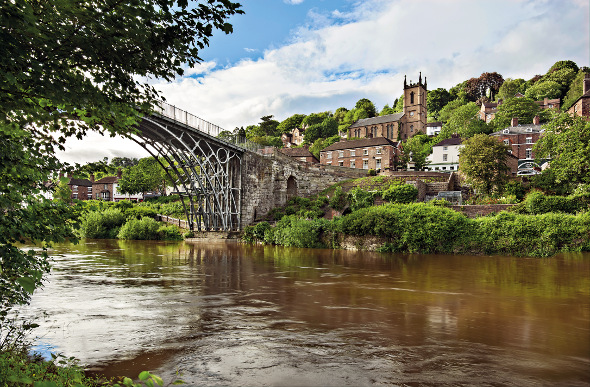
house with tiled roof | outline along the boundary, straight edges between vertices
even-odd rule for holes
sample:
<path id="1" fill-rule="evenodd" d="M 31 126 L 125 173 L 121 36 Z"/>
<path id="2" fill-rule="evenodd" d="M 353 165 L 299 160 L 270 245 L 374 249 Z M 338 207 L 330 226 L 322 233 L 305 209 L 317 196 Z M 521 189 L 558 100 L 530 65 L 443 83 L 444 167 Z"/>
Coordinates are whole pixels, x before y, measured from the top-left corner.
<path id="1" fill-rule="evenodd" d="M 87 179 L 69 178 L 68 185 L 72 192 L 71 199 L 86 200 L 90 200 L 93 198 L 92 194 L 93 184 L 91 180 Z"/>
<path id="2" fill-rule="evenodd" d="M 343 140 L 333 144 L 320 151 L 320 163 L 324 165 L 338 166 L 359 169 L 390 170 L 394 170 L 397 160 L 397 143 L 386 137 L 374 137 L 347 141 Z"/>
<path id="3" fill-rule="evenodd" d="M 534 174 L 541 171 L 541 166 L 536 162 L 533 149 L 534 145 L 542 135 L 544 131 L 538 116 L 535 116 L 532 124 L 519 124 L 516 117 L 512 119 L 511 126 L 490 134 L 499 141 L 511 148 L 510 153 L 518 159 L 517 168 L 511 172 L 518 175 L 525 175 Z"/>
<path id="4" fill-rule="evenodd" d="M 432 147 L 432 152 L 426 159 L 427 163 L 425 169 L 432 171 L 439 171 L 448 172 L 457 171 L 459 167 L 459 153 L 461 148 L 463 147 L 461 138 L 454 134 L 453 137 L 441 141 Z"/>
<path id="5" fill-rule="evenodd" d="M 590 121 L 590 74 L 586 73 L 583 82 L 583 87 L 582 96 L 580 96 L 572 106 L 568 109 L 568 113 L 573 116 L 584 117 L 588 121 Z"/>
<path id="6" fill-rule="evenodd" d="M 319 163 L 319 161 L 307 148 L 303 147 L 301 148 L 285 148 L 279 149 L 280 152 L 299 161 L 313 163 Z"/>
<path id="7" fill-rule="evenodd" d="M 494 119 L 496 113 L 499 106 L 503 104 L 503 100 L 499 98 L 498 102 L 483 102 L 480 107 L 480 110 L 478 114 L 479 118 L 487 123 Z M 558 110 L 561 106 L 560 99 L 553 99 L 545 98 L 539 101 L 534 102 L 542 109 L 554 109 Z M 520 93 L 516 93 L 514 98 L 521 98 L 525 96 Z"/>

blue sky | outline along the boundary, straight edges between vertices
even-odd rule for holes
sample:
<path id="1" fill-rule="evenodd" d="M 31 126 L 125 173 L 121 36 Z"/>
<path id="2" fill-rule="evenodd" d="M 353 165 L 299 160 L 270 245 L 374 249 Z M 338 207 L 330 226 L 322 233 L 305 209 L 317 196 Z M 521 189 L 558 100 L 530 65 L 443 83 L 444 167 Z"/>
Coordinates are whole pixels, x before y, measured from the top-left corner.
<path id="1" fill-rule="evenodd" d="M 209 47 L 201 51 L 202 63 L 186 70 L 185 75 L 170 83 L 154 82 L 168 102 L 227 129 L 258 123 L 261 116 L 272 115 L 280 121 L 296 113 L 306 114 L 345 107 L 351 109 L 359 98 L 368 98 L 381 110 L 385 104 L 391 104 L 402 94 L 404 75 L 415 81 L 420 73 L 427 77 L 429 90 L 441 87 L 448 88 L 484 72 L 498 71 L 505 78 L 530 78 L 536 74 L 544 74 L 556 60 L 571 59 L 581 66 L 590 66 L 590 13 L 588 0 L 292 0 L 242 0 L 245 15 L 235 15 L 230 21 L 234 26 L 234 33 L 229 35 L 217 32 L 211 40 Z M 61 158 L 67 161 L 82 162 L 117 156 L 137 157 L 146 155 L 138 147 L 123 140 L 91 136 L 91 141 L 67 143 L 68 150 Z"/>

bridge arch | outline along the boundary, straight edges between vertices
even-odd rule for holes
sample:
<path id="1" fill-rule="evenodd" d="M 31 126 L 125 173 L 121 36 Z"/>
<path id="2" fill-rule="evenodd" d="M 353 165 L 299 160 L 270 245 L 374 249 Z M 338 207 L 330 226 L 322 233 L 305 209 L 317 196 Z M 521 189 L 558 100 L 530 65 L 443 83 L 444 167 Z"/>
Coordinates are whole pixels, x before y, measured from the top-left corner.
<path id="1" fill-rule="evenodd" d="M 287 201 L 293 197 L 297 196 L 298 190 L 296 177 L 292 175 L 290 175 L 287 180 L 286 183 L 286 201 Z"/>

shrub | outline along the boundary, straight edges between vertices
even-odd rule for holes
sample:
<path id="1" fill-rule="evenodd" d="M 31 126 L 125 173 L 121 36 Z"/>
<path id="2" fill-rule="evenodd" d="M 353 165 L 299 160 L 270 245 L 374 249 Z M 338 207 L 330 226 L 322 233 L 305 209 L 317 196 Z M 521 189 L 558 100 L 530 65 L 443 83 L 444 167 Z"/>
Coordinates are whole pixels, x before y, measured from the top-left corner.
<path id="1" fill-rule="evenodd" d="M 374 192 L 369 192 L 356 187 L 348 193 L 348 199 L 350 203 L 352 211 L 356 211 L 362 208 L 370 207 L 374 204 L 374 200 L 376 193 Z"/>
<path id="2" fill-rule="evenodd" d="M 370 169 L 367 171 L 367 175 L 370 176 L 376 176 L 376 171 L 374 169 Z"/>
<path id="3" fill-rule="evenodd" d="M 80 232 L 83 237 L 98 239 L 111 239 L 116 238 L 117 235 L 121 226 L 125 221 L 126 217 L 119 209 L 111 208 L 100 212 L 96 211 L 90 212 L 84 215 L 81 223 Z"/>
<path id="4" fill-rule="evenodd" d="M 511 181 L 506 184 L 504 188 L 504 192 L 508 195 L 513 195 L 515 196 L 517 201 L 519 202 L 523 200 L 526 194 L 526 190 L 520 181 Z"/>
<path id="5" fill-rule="evenodd" d="M 265 237 L 265 232 L 271 228 L 269 222 L 260 222 L 255 225 L 251 226 L 246 226 L 243 233 L 242 238 L 245 242 L 253 243 L 257 241 L 264 241 Z"/>
<path id="6" fill-rule="evenodd" d="M 143 217 L 150 217 L 154 218 L 157 214 L 156 210 L 152 208 L 148 207 L 136 206 L 137 207 L 130 208 L 125 211 L 125 215 L 129 218 L 133 218 L 140 219 Z"/>
<path id="7" fill-rule="evenodd" d="M 159 239 L 159 234 L 160 224 L 152 218 L 145 217 L 141 219 L 129 219 L 121 228 L 118 234 L 118 239 L 135 240 L 155 240 Z"/>
<path id="8" fill-rule="evenodd" d="M 552 196 L 547 196 L 538 191 L 533 191 L 525 198 L 525 207 L 527 212 L 531 214 L 540 214 L 552 212 L 575 213 L 583 207 L 582 201 L 574 197 Z"/>
<path id="9" fill-rule="evenodd" d="M 328 228 L 330 222 L 324 219 L 318 219 L 308 220 L 302 219 L 292 216 L 284 216 L 277 224 L 272 233 L 272 243 L 287 246 L 313 248 L 325 247 L 321 241 L 321 235 L 324 230 Z"/>
<path id="10" fill-rule="evenodd" d="M 345 194 L 340 186 L 337 186 L 334 192 L 332 197 L 329 202 L 330 207 L 338 211 L 342 211 L 345 207 L 347 204 L 347 195 Z"/>
<path id="11" fill-rule="evenodd" d="M 392 185 L 384 191 L 382 195 L 384 200 L 394 203 L 410 203 L 415 201 L 418 195 L 418 190 L 414 186 L 407 184 L 399 184 L 395 185 Z"/>
<path id="12" fill-rule="evenodd" d="M 183 236 L 179 228 L 173 225 L 161 225 L 157 231 L 158 237 L 158 239 L 163 240 L 183 240 Z"/>
<path id="13" fill-rule="evenodd" d="M 451 202 L 448 201 L 444 199 L 434 199 L 430 201 L 427 203 L 434 206 L 449 207 L 452 205 Z"/>

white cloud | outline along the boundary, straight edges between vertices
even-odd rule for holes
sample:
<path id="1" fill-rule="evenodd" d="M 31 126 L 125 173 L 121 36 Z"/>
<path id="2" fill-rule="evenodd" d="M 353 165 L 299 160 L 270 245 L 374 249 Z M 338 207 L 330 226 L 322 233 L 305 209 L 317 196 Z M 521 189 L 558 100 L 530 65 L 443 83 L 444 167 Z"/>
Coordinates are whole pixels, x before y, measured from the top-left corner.
<path id="1" fill-rule="evenodd" d="M 258 123 L 261 116 L 272 114 L 279 121 L 295 113 L 307 113 L 336 109 L 341 106 L 351 108 L 359 98 L 370 98 L 380 108 L 386 103 L 390 104 L 401 95 L 404 75 L 416 82 L 419 72 L 428 77 L 429 90 L 439 87 L 449 88 L 462 81 L 488 71 L 497 71 L 505 77 L 529 78 L 536 74 L 543 73 L 557 60 L 570 59 L 581 65 L 588 65 L 589 51 L 588 3 L 578 0 L 562 1 L 498 0 L 493 2 L 465 0 L 369 0 L 358 3 L 354 11 L 346 13 L 338 11 L 323 15 L 311 13 L 306 25 L 294 31 L 288 44 L 274 49 L 267 49 L 258 60 L 245 59 L 229 67 L 220 68 L 212 61 L 187 70 L 187 76 L 167 84 L 156 84 L 170 103 L 227 129 Z"/>
<path id="2" fill-rule="evenodd" d="M 303 0 L 284 0 L 284 3 L 293 5 L 297 5 L 302 3 L 305 1 Z"/>

